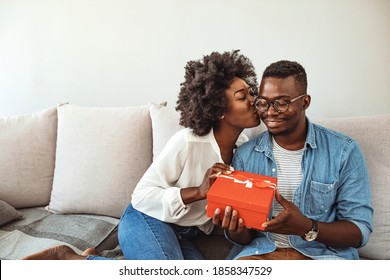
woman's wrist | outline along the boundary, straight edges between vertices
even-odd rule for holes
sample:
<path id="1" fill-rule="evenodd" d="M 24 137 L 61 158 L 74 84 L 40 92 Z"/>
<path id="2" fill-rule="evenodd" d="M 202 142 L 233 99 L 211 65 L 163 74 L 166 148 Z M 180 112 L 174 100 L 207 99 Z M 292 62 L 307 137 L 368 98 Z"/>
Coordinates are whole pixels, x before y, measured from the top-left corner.
<path id="1" fill-rule="evenodd" d="M 181 198 L 182 196 L 182 201 L 186 204 L 192 203 L 206 198 L 206 195 L 202 194 L 201 188 L 199 187 L 190 187 L 188 188 L 183 188 L 180 190 Z"/>

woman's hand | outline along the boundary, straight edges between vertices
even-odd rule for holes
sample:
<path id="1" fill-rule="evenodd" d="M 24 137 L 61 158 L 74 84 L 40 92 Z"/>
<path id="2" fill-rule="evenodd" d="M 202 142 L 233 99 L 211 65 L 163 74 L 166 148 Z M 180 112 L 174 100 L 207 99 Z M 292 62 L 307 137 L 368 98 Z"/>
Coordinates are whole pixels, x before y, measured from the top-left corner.
<path id="1" fill-rule="evenodd" d="M 207 194 L 211 186 L 219 175 L 223 173 L 226 174 L 230 174 L 234 169 L 230 166 L 226 164 L 220 163 L 216 163 L 206 171 L 202 182 L 200 186 L 194 187 L 182 188 L 180 191 L 183 202 L 186 204 L 201 200 L 206 199 Z"/>
<path id="2" fill-rule="evenodd" d="M 220 216 L 221 210 L 218 208 L 215 210 L 213 218 L 213 224 L 223 228 L 225 232 L 229 239 L 239 244 L 245 245 L 250 243 L 253 239 L 255 235 L 255 231 L 245 227 L 244 219 L 239 218 L 239 214 L 237 210 L 234 209 L 230 206 L 226 206 L 222 221 L 220 220 Z"/>
<path id="3" fill-rule="evenodd" d="M 220 216 L 221 210 L 218 208 L 215 210 L 213 218 L 213 224 L 223 228 L 223 229 L 228 230 L 231 232 L 235 232 L 239 233 L 243 231 L 245 227 L 244 226 L 244 221 L 242 218 L 238 218 L 238 212 L 237 210 L 233 210 L 231 206 L 227 206 L 225 209 L 222 221 Z"/>
<path id="4" fill-rule="evenodd" d="M 199 187 L 200 198 L 201 196 L 203 200 L 204 199 L 205 199 L 209 190 L 211 186 L 219 175 L 222 174 L 229 174 L 233 172 L 234 171 L 233 167 L 223 163 L 215 163 L 212 167 L 207 170 L 204 176 L 203 182 L 202 183 Z"/>

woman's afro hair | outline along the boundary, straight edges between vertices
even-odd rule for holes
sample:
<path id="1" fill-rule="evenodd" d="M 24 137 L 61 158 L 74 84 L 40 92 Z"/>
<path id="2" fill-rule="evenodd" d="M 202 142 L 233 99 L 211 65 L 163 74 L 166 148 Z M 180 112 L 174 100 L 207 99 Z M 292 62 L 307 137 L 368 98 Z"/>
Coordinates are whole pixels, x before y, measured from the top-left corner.
<path id="1" fill-rule="evenodd" d="M 246 57 L 240 54 L 238 49 L 233 51 L 221 53 L 213 52 L 209 55 L 203 56 L 203 60 L 189 61 L 185 67 L 185 80 L 181 85 L 179 96 L 177 102 L 176 110 L 180 112 L 180 125 L 191 128 L 194 134 L 199 136 L 203 136 L 209 133 L 211 129 L 219 123 L 219 120 L 226 110 L 227 102 L 225 90 L 229 88 L 232 81 L 235 77 L 243 79 L 250 87 L 257 87 L 257 82 L 255 70 L 250 60 Z"/>

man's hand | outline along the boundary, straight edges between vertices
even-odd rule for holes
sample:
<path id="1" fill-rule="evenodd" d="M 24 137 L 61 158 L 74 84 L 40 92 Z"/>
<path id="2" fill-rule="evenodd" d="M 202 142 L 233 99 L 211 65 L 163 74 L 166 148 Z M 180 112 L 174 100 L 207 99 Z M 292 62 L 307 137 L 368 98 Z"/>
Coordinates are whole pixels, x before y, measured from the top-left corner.
<path id="1" fill-rule="evenodd" d="M 277 202 L 285 209 L 280 214 L 271 220 L 263 223 L 264 231 L 266 231 L 283 234 L 296 235 L 302 236 L 311 229 L 312 223 L 310 219 L 303 215 L 301 211 L 291 202 L 287 200 L 281 196 L 277 189 L 275 195 Z"/>
<path id="2" fill-rule="evenodd" d="M 292 203 L 283 198 L 277 190 L 276 192 L 276 199 L 284 209 L 278 216 L 269 221 L 265 222 L 262 226 L 266 229 L 263 231 L 292 235 L 297 235 L 303 237 L 312 227 L 312 223 L 310 219 L 303 215 L 299 209 Z M 330 223 L 318 222 L 319 234 L 316 241 L 337 248 L 352 247 L 356 247 L 360 246 L 361 240 L 361 233 L 358 227 L 352 222 L 344 220 L 340 220 Z"/>

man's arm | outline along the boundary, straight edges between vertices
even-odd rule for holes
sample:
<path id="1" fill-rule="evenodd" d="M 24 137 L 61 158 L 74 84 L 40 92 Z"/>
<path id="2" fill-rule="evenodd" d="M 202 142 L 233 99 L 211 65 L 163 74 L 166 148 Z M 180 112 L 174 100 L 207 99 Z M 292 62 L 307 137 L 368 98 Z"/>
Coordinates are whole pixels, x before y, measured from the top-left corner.
<path id="1" fill-rule="evenodd" d="M 312 221 L 304 215 L 302 213 L 293 203 L 283 198 L 277 190 L 276 193 L 276 199 L 285 209 L 275 218 L 263 224 L 266 231 L 284 234 L 303 236 L 312 228 Z M 362 242 L 362 235 L 358 227 L 352 222 L 344 220 L 328 223 L 318 221 L 318 234 L 316 241 L 323 243 L 328 246 L 337 248 L 346 247 L 359 247 Z"/>

